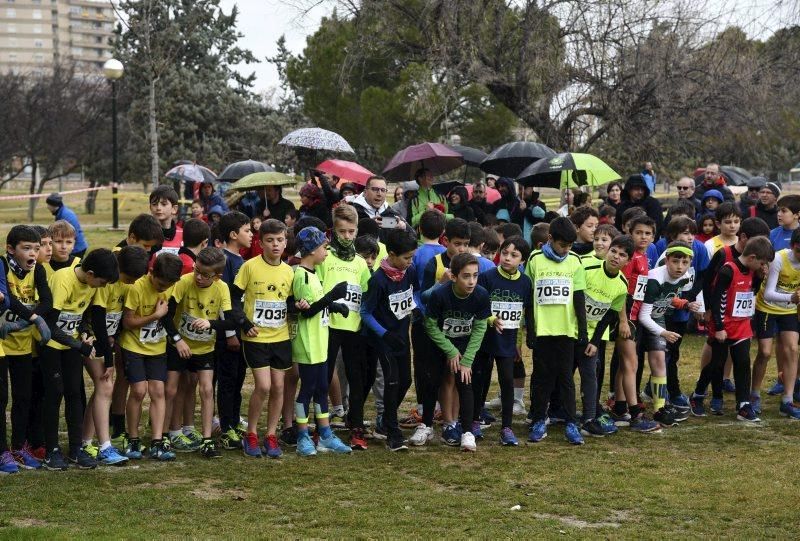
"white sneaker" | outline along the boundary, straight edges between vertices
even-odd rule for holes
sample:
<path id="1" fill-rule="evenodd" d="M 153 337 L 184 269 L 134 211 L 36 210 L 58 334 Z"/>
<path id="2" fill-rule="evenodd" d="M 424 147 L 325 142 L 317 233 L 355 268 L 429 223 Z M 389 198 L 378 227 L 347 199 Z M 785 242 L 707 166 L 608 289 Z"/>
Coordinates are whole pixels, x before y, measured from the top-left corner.
<path id="1" fill-rule="evenodd" d="M 513 406 L 513 415 L 527 415 L 528 411 L 522 399 L 515 399 Z"/>
<path id="2" fill-rule="evenodd" d="M 485 403 L 485 407 L 491 409 L 500 409 L 502 406 L 501 398 L 498 394 L 498 396 L 491 400 Z"/>
<path id="3" fill-rule="evenodd" d="M 428 427 L 424 424 L 419 424 L 416 428 L 414 433 L 409 440 L 409 444 L 416 446 L 422 446 L 424 445 L 433 438 L 433 428 Z"/>
<path id="4" fill-rule="evenodd" d="M 467 431 L 462 434 L 461 438 L 460 447 L 462 451 L 469 452 L 475 452 L 477 449 L 475 438 L 471 432 Z"/>

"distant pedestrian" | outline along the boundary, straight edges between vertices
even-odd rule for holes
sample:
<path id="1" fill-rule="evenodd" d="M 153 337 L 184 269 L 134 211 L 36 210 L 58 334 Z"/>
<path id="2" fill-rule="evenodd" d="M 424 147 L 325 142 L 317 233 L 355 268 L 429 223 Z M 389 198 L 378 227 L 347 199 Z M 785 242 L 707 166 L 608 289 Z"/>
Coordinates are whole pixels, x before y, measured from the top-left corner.
<path id="1" fill-rule="evenodd" d="M 73 255 L 82 258 L 87 250 L 88 246 L 84 234 L 76 213 L 64 204 L 61 194 L 57 193 L 52 193 L 46 198 L 46 203 L 50 211 L 54 216 L 56 220 L 64 220 L 71 224 L 75 230 L 76 234 L 75 245 L 71 253 Z"/>

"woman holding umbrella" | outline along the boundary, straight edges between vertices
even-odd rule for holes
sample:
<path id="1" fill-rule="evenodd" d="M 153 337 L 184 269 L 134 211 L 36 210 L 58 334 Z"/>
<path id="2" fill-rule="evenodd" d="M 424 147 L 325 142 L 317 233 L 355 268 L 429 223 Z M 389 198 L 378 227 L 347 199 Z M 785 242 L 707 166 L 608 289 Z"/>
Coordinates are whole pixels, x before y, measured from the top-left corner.
<path id="1" fill-rule="evenodd" d="M 295 209 L 295 205 L 290 201 L 282 196 L 282 186 L 277 186 L 269 185 L 264 187 L 263 196 L 264 194 L 264 202 L 260 201 L 258 208 L 260 214 L 264 219 L 269 218 L 273 218 L 285 222 L 286 216 L 289 211 Z"/>
<path id="2" fill-rule="evenodd" d="M 436 192 L 432 187 L 434 178 L 430 170 L 423 168 L 419 168 L 415 175 L 415 180 L 419 186 L 417 196 L 411 205 L 410 211 L 411 217 L 411 226 L 417 227 L 422 214 L 427 210 L 437 208 L 443 212 L 447 220 L 451 220 L 454 216 L 449 213 L 447 200 Z"/>
<path id="3" fill-rule="evenodd" d="M 447 197 L 449 202 L 449 209 L 455 218 L 461 218 L 468 222 L 476 221 L 475 213 L 468 202 L 468 194 L 466 188 L 460 185 L 453 188 L 449 193 Z"/>
<path id="4" fill-rule="evenodd" d="M 327 204 L 321 188 L 315 184 L 311 183 L 307 183 L 300 189 L 299 194 L 301 202 L 301 206 L 299 210 L 300 217 L 309 216 L 315 217 L 323 221 L 329 229 L 332 225 L 332 221 L 330 209 Z"/>

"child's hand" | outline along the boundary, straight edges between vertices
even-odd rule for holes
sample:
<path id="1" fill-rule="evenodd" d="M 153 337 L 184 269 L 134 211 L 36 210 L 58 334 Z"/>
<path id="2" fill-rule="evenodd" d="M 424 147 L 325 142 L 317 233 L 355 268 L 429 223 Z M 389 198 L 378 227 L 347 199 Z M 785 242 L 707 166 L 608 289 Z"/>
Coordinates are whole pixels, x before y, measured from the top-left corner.
<path id="1" fill-rule="evenodd" d="M 256 327 L 252 327 L 246 332 L 246 336 L 253 338 L 257 337 L 258 335 L 258 330 Z"/>
<path id="2" fill-rule="evenodd" d="M 715 339 L 720 342 L 723 342 L 727 340 L 727 334 L 725 330 L 723 329 L 724 330 L 717 331 L 715 334 Z"/>
<path id="3" fill-rule="evenodd" d="M 240 350 L 240 342 L 236 336 L 226 337 L 226 348 L 228 351 L 237 352 Z"/>
<path id="4" fill-rule="evenodd" d="M 190 358 L 192 354 L 190 349 L 184 340 L 179 340 L 175 345 L 175 346 L 181 359 L 186 359 Z"/>
<path id="5" fill-rule="evenodd" d="M 454 356 L 448 359 L 448 362 L 450 366 L 451 372 L 455 374 L 458 371 L 459 363 L 461 359 L 461 354 L 457 352 L 456 352 Z"/>
<path id="6" fill-rule="evenodd" d="M 522 362 L 522 353 L 521 346 L 517 345 L 516 348 L 516 357 L 514 361 L 515 363 L 518 362 Z"/>
<path id="7" fill-rule="evenodd" d="M 695 301 L 688 303 L 687 309 L 688 308 L 690 312 L 695 313 L 699 313 L 701 309 L 701 306 L 699 302 Z"/>
<path id="8" fill-rule="evenodd" d="M 624 340 L 628 340 L 631 336 L 631 332 L 630 327 L 626 322 L 623 324 L 619 324 L 618 329 L 618 337 Z"/>
<path id="9" fill-rule="evenodd" d="M 195 319 L 192 323 L 192 329 L 199 331 L 203 331 L 207 330 L 211 328 L 211 324 L 209 320 L 205 319 Z"/>
<path id="10" fill-rule="evenodd" d="M 667 342 L 671 343 L 675 343 L 677 341 L 681 338 L 681 335 L 677 333 L 670 331 L 666 331 L 666 330 L 661 333 L 661 336 L 665 338 Z"/>
<path id="11" fill-rule="evenodd" d="M 593 357 L 597 354 L 598 348 L 593 344 L 589 343 L 586 348 L 584 352 L 584 354 L 588 357 Z"/>
<path id="12" fill-rule="evenodd" d="M 168 303 L 163 299 L 159 299 L 157 302 L 153 313 L 160 319 L 166 315 L 168 311 Z"/>
<path id="13" fill-rule="evenodd" d="M 442 276 L 439 280 L 439 283 L 443 284 L 453 280 L 452 275 L 452 274 L 450 270 L 446 268 Z"/>
<path id="14" fill-rule="evenodd" d="M 295 303 L 296 308 L 301 311 L 304 311 L 310 308 L 310 305 L 307 300 L 303 299 L 301 299 Z"/>
<path id="15" fill-rule="evenodd" d="M 497 319 L 496 317 L 493 323 L 493 326 L 495 330 L 498 334 L 502 334 L 503 328 L 503 324 L 502 320 L 498 317 Z"/>
<path id="16" fill-rule="evenodd" d="M 114 366 L 105 368 L 103 373 L 100 377 L 100 380 L 105 381 L 110 381 L 114 371 Z"/>
<path id="17" fill-rule="evenodd" d="M 461 379 L 464 384 L 471 384 L 471 376 L 472 374 L 471 367 L 466 367 L 459 364 L 457 370 L 458 374 L 460 375 Z"/>

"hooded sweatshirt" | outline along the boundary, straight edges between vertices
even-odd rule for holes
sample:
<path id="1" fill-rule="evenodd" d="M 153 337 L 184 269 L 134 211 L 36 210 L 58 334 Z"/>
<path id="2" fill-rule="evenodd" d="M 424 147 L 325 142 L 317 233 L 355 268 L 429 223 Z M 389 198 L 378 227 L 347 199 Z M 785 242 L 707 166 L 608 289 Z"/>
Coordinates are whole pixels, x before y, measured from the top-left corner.
<path id="1" fill-rule="evenodd" d="M 497 185 L 498 191 L 501 186 L 506 186 L 506 194 L 493 203 L 493 211 L 496 216 L 500 210 L 504 209 L 508 211 L 509 217 L 509 221 L 523 227 L 524 223 L 524 216 L 523 212 L 520 208 L 520 200 L 517 196 L 515 184 L 512 179 L 505 177 L 500 177 L 497 181 Z"/>
<path id="2" fill-rule="evenodd" d="M 637 174 L 630 176 L 626 182 L 621 195 L 621 203 L 617 211 L 616 218 L 616 227 L 621 230 L 623 213 L 630 208 L 637 207 L 641 207 L 649 217 L 655 221 L 656 225 L 656 239 L 663 226 L 663 210 L 660 202 L 652 196 L 642 175 Z M 631 200 L 630 191 L 634 186 L 641 186 L 644 190 L 644 196 L 639 200 L 635 201 Z"/>
<path id="3" fill-rule="evenodd" d="M 468 222 L 475 221 L 475 214 L 468 202 L 468 196 L 466 188 L 462 186 L 455 186 L 450 192 L 447 199 L 450 200 L 450 194 L 456 194 L 460 196 L 460 201 L 456 206 L 451 202 L 449 206 L 450 213 L 456 218 L 461 218 Z"/>

